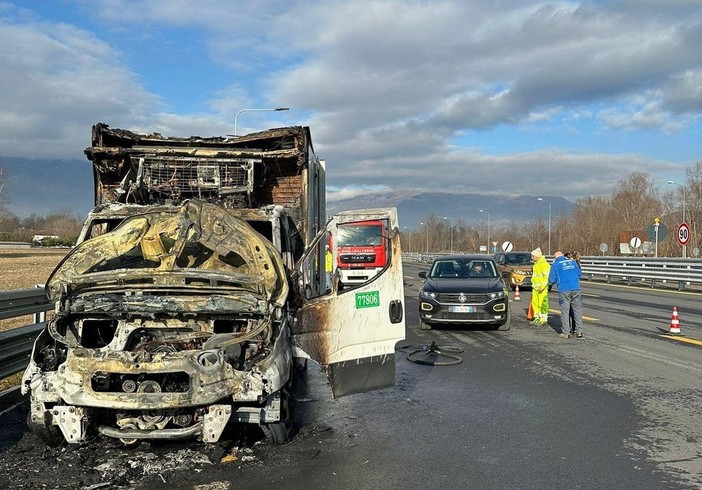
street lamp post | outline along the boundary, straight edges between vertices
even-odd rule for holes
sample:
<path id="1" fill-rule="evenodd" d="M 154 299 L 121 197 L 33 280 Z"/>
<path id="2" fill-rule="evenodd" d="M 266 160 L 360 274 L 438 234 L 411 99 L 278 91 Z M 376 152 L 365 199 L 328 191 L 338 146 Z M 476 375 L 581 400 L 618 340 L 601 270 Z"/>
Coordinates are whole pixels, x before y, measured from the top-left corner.
<path id="1" fill-rule="evenodd" d="M 278 107 L 276 108 L 263 108 L 259 109 L 255 108 L 247 108 L 239 110 L 235 116 L 234 129 L 234 136 L 238 136 L 237 130 L 238 126 L 238 119 L 240 114 L 244 112 L 259 111 L 287 111 L 290 109 L 286 107 Z"/>
<path id="2" fill-rule="evenodd" d="M 453 250 L 453 228 L 451 218 L 447 217 L 443 217 L 444 220 L 448 220 L 450 228 L 450 251 L 452 254 Z"/>
<path id="3" fill-rule="evenodd" d="M 681 187 L 683 190 L 683 203 L 682 222 L 686 224 L 686 187 L 683 185 L 676 182 L 672 180 L 668 180 L 667 183 Z M 687 258 L 687 249 L 686 245 L 682 245 L 682 258 Z"/>
<path id="4" fill-rule="evenodd" d="M 424 225 L 426 226 L 426 251 L 428 254 L 429 250 L 429 234 L 428 225 L 425 225 L 425 223 L 421 222 L 420 221 L 420 225 Z"/>
<path id="5" fill-rule="evenodd" d="M 488 218 L 487 223 L 487 250 L 489 254 L 490 252 L 490 213 L 480 208 L 479 212 L 484 213 L 486 213 Z"/>
<path id="6" fill-rule="evenodd" d="M 408 240 L 408 252 L 410 252 L 410 254 L 412 250 L 411 243 L 411 231 L 409 231 L 407 232 Z M 408 230 L 407 226 L 403 226 L 403 228 L 404 230 Z"/>
<path id="7" fill-rule="evenodd" d="M 551 255 L 551 223 L 552 209 L 552 205 L 550 201 L 542 198 L 543 197 L 540 197 L 536 199 L 539 201 L 544 201 L 548 203 L 549 207 L 548 229 L 548 254 Z"/>

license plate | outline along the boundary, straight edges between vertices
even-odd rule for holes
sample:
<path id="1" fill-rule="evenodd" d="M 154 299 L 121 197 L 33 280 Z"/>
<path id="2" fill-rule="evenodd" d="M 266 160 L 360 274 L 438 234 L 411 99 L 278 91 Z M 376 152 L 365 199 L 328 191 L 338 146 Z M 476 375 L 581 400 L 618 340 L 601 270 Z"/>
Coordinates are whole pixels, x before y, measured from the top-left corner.
<path id="1" fill-rule="evenodd" d="M 459 306 L 450 306 L 450 312 L 455 313 L 472 313 L 475 311 L 473 306 L 461 305 L 457 305 Z"/>

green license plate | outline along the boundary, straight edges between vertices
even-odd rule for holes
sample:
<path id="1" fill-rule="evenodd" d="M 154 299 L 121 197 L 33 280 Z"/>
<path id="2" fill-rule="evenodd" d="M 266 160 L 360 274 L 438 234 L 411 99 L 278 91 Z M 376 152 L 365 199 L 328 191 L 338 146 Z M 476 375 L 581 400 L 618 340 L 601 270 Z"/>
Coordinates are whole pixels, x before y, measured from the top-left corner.
<path id="1" fill-rule="evenodd" d="M 372 291 L 368 292 L 356 293 L 355 297 L 356 309 L 375 307 L 380 306 L 380 298 L 379 291 Z"/>

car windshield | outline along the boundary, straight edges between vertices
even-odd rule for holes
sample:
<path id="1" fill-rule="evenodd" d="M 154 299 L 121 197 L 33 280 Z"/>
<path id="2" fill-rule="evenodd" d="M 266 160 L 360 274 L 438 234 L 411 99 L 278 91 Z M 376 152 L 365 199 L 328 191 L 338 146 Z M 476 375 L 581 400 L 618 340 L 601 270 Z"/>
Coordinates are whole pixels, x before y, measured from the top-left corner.
<path id="1" fill-rule="evenodd" d="M 430 273 L 430 277 L 435 278 L 496 278 L 497 274 L 492 260 L 476 259 L 454 259 L 452 260 L 437 260 L 433 265 Z"/>
<path id="2" fill-rule="evenodd" d="M 531 265 L 531 255 L 528 253 L 521 253 L 517 254 L 505 254 L 505 263 L 509 265 Z"/>

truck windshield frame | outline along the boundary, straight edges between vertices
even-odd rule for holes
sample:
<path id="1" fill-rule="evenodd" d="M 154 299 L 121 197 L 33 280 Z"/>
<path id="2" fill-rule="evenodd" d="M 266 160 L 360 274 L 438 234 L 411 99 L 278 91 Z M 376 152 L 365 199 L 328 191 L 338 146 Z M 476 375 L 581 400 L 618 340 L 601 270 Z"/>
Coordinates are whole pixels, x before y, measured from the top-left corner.
<path id="1" fill-rule="evenodd" d="M 386 266 L 390 255 L 388 238 L 387 234 L 388 226 L 387 220 L 364 220 L 362 221 L 340 223 L 337 230 L 337 265 L 339 272 L 341 287 L 350 287 L 362 284 L 379 274 Z"/>
<path id="2" fill-rule="evenodd" d="M 370 224 L 363 224 L 353 223 L 343 224 L 339 226 L 338 235 L 338 247 L 382 246 L 383 242 L 383 226 L 381 222 Z"/>

